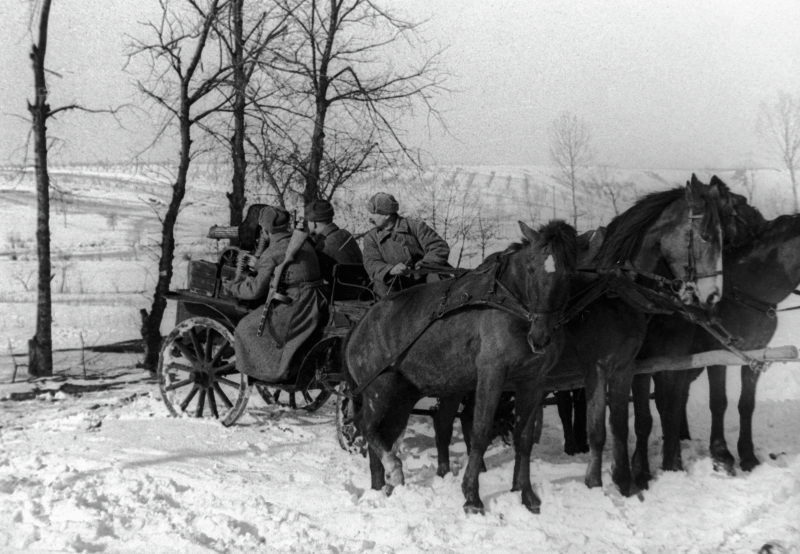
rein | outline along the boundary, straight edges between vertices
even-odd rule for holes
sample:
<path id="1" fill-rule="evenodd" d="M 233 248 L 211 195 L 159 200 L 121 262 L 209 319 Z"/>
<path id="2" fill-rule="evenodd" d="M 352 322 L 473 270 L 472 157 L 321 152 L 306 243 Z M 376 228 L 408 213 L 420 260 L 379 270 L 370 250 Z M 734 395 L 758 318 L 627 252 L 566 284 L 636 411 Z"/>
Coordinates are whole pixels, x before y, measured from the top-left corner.
<path id="1" fill-rule="evenodd" d="M 776 318 L 778 312 L 792 311 L 800 308 L 800 306 L 778 309 L 776 304 L 764 301 L 751 294 L 747 293 L 736 286 L 732 286 L 733 294 L 732 298 L 723 296 L 722 300 L 737 303 L 744 306 L 766 315 L 771 319 Z M 800 295 L 800 290 L 794 289 L 789 294 Z"/>

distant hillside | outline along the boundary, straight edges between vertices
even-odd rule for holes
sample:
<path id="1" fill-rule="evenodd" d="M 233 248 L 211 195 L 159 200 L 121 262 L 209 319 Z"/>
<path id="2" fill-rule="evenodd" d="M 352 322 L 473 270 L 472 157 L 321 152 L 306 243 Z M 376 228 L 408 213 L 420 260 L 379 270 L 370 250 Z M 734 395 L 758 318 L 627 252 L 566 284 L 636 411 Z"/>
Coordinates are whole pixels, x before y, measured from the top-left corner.
<path id="1" fill-rule="evenodd" d="M 552 178 L 553 168 L 542 166 L 514 167 L 462 166 L 436 168 L 428 172 L 359 177 L 335 198 L 339 219 L 357 233 L 370 227 L 363 203 L 378 189 L 396 194 L 403 213 L 424 218 L 443 234 L 464 266 L 474 265 L 483 254 L 518 238 L 517 219 L 535 226 L 555 217 L 572 222 L 571 192 Z M 96 166 L 53 167 L 52 223 L 53 253 L 68 252 L 76 256 L 115 255 L 131 257 L 148 256 L 161 235 L 157 214 L 169 197 L 172 172 L 168 166 Z M 577 197 L 579 231 L 607 224 L 616 212 L 628 208 L 636 199 L 648 193 L 684 184 L 691 176 L 690 170 L 668 170 L 589 168 L 583 176 L 588 185 L 580 188 Z M 206 238 L 209 226 L 228 222 L 227 202 L 224 195 L 231 180 L 226 168 L 198 163 L 193 168 L 186 200 L 177 225 L 179 259 L 212 255 L 226 245 Z M 0 169 L 0 220 L 4 222 L 0 235 L 0 255 L 31 254 L 35 243 L 35 191 L 32 170 Z M 753 182 L 752 201 L 769 219 L 792 209 L 791 187 L 786 173 L 768 169 L 749 170 L 697 170 L 696 175 L 706 183 L 715 173 L 734 190 L 749 197 L 748 186 Z M 250 191 L 250 201 L 270 202 L 269 194 Z M 289 206 L 302 212 L 302 206 Z"/>

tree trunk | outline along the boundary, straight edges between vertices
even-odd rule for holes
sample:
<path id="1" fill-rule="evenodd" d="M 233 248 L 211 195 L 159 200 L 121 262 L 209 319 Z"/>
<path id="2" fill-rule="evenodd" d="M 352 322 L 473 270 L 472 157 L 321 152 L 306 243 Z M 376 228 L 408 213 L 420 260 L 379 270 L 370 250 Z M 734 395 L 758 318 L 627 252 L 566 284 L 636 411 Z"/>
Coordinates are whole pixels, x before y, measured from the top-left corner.
<path id="1" fill-rule="evenodd" d="M 308 169 L 306 175 L 306 185 L 304 191 L 303 198 L 305 205 L 309 204 L 318 198 L 319 194 L 319 182 L 321 163 L 324 153 L 324 139 L 325 135 L 324 128 L 327 107 L 324 100 L 318 101 L 314 130 L 312 136 L 311 148 Z"/>
<path id="2" fill-rule="evenodd" d="M 794 206 L 794 214 L 800 213 L 800 207 L 798 201 L 798 194 L 796 178 L 795 170 L 793 165 L 789 165 L 789 169 L 793 192 Z"/>
<path id="3" fill-rule="evenodd" d="M 175 248 L 174 231 L 180 206 L 185 195 L 188 171 L 191 159 L 190 154 L 191 141 L 190 134 L 191 123 L 189 110 L 188 89 L 184 86 L 181 91 L 182 97 L 180 123 L 181 151 L 177 177 L 173 187 L 172 197 L 162 223 L 161 250 L 159 261 L 159 272 L 150 313 L 143 309 L 140 311 L 142 321 L 141 332 L 144 344 L 145 353 L 142 367 L 151 371 L 156 371 L 160 353 L 162 338 L 160 329 L 167 303 L 166 296 L 169 291 L 173 270 L 174 252 Z"/>
<path id="4" fill-rule="evenodd" d="M 38 271 L 36 335 L 29 342 L 29 360 L 28 373 L 32 376 L 51 376 L 53 370 L 52 341 L 51 269 L 49 215 L 49 177 L 47 165 L 47 144 L 46 125 L 50 110 L 47 100 L 47 90 L 45 76 L 45 62 L 49 16 L 51 0 L 44 0 L 41 10 L 38 45 L 33 45 L 31 55 L 35 80 L 35 105 L 28 104 L 28 108 L 32 115 L 35 150 L 35 159 L 37 199 L 37 247 Z"/>
<path id="5" fill-rule="evenodd" d="M 231 226 L 239 226 L 243 221 L 243 217 L 246 200 L 245 193 L 246 161 L 244 144 L 245 126 L 245 95 L 246 79 L 243 61 L 243 0 L 235 0 L 233 4 L 234 34 L 233 38 L 234 48 L 232 64 L 233 68 L 234 96 L 233 110 L 234 126 L 234 132 L 231 143 L 233 167 L 232 190 L 227 195 L 229 203 Z M 238 239 L 231 240 L 231 245 L 238 246 Z"/>

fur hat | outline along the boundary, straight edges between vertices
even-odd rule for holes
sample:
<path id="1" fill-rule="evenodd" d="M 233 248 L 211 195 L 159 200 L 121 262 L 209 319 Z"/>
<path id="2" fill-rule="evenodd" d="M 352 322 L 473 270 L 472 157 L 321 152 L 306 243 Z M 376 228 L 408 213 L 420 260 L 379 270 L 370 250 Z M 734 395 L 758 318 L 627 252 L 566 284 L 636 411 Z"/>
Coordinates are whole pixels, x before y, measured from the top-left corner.
<path id="1" fill-rule="evenodd" d="M 329 222 L 333 220 L 334 214 L 334 209 L 331 203 L 325 200 L 316 200 L 305 206 L 304 214 L 307 221 L 312 222 Z"/>
<path id="2" fill-rule="evenodd" d="M 399 204 L 395 197 L 390 194 L 382 192 L 378 192 L 369 199 L 367 206 L 370 213 L 384 215 L 396 214 L 399 209 Z"/>
<path id="3" fill-rule="evenodd" d="M 288 211 L 278 206 L 267 206 L 261 210 L 259 218 L 259 225 L 269 233 L 271 234 L 278 232 L 287 230 L 289 225 L 290 215 Z"/>

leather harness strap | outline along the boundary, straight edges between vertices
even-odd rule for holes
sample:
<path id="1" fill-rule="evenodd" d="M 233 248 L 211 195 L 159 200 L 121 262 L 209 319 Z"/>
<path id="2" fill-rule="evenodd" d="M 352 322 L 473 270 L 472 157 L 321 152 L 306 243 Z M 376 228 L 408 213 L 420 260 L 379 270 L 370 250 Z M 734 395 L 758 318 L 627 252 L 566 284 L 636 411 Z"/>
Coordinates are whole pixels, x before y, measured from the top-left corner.
<path id="1" fill-rule="evenodd" d="M 416 342 L 423 333 L 437 320 L 452 312 L 468 307 L 477 307 L 484 306 L 504 311 L 532 323 L 537 316 L 550 312 L 531 312 L 524 303 L 520 300 L 504 285 L 498 280 L 504 266 L 502 257 L 495 265 L 490 285 L 481 297 L 471 297 L 464 292 L 458 298 L 461 302 L 454 304 L 448 304 L 448 296 L 458 278 L 449 280 L 449 285 L 442 295 L 440 304 L 430 314 L 429 318 L 424 327 L 394 356 L 390 362 L 382 367 L 378 368 L 350 393 L 351 397 L 356 397 L 380 375 L 393 366 Z M 460 278 L 468 271 L 456 270 L 461 273 Z M 447 268 L 450 273 L 454 272 L 453 268 Z"/>

